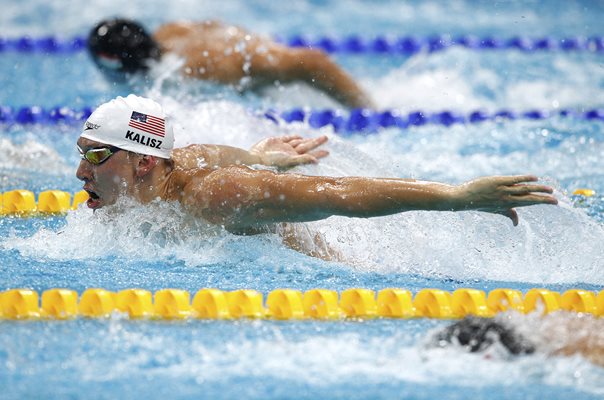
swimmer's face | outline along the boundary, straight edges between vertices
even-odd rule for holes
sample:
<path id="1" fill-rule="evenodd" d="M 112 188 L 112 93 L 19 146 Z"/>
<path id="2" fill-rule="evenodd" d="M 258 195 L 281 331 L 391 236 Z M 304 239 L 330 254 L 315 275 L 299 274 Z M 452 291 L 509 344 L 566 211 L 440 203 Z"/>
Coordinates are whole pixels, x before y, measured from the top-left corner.
<path id="1" fill-rule="evenodd" d="M 93 209 L 98 209 L 106 205 L 110 205 L 115 203 L 120 195 L 127 195 L 131 194 L 135 183 L 137 155 L 126 151 L 118 151 L 114 153 L 102 163 L 95 165 L 86 159 L 82 159 L 76 172 L 76 177 L 84 182 L 83 188 L 89 195 L 87 206 Z M 79 138 L 77 144 L 84 153 L 91 149 L 107 147 L 107 145 L 84 138 Z"/>

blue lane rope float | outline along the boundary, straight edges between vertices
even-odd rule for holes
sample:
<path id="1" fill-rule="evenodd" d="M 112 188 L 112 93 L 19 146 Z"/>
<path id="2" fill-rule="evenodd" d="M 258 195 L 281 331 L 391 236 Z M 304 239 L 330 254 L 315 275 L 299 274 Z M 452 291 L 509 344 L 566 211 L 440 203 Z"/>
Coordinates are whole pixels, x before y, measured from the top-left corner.
<path id="1" fill-rule="evenodd" d="M 355 109 L 346 115 L 339 111 L 327 109 L 307 111 L 297 108 L 279 114 L 268 112 L 263 115 L 268 118 L 279 123 L 280 119 L 287 123 L 296 122 L 306 122 L 313 128 L 319 128 L 330 125 L 339 133 L 345 135 L 351 133 L 371 134 L 385 128 L 397 128 L 402 129 L 429 124 L 443 125 L 448 127 L 455 124 L 475 124 L 487 121 L 514 120 L 521 119 L 540 120 L 556 116 L 567 117 L 575 117 L 580 119 L 604 121 L 604 109 L 596 109 L 580 112 L 569 110 L 548 111 L 544 110 L 531 110 L 523 112 L 517 112 L 505 109 L 493 112 L 478 110 L 465 114 L 452 111 L 430 112 L 417 111 L 404 115 L 396 110 L 375 111 L 367 109 Z"/>
<path id="2" fill-rule="evenodd" d="M 0 37 L 0 53 L 5 52 L 32 53 L 58 54 L 61 53 L 72 53 L 81 51 L 85 49 L 87 41 L 85 37 L 60 38 L 53 36 L 49 36 L 37 38 L 33 38 L 29 36 L 22 36 L 24 37 L 10 38 Z"/>
<path id="3" fill-rule="evenodd" d="M 459 46 L 474 50 L 515 49 L 527 52 L 550 50 L 577 51 L 604 52 L 604 37 L 594 37 L 589 38 L 573 37 L 557 39 L 548 37 L 540 38 L 514 37 L 505 39 L 488 36 L 481 38 L 469 35 L 456 37 L 445 35 L 440 35 L 422 38 L 413 36 L 390 37 L 381 35 L 373 38 L 364 38 L 355 34 L 344 38 L 322 37 L 313 39 L 302 35 L 296 35 L 283 42 L 292 47 L 305 47 L 318 48 L 330 53 L 339 53 L 358 54 L 362 53 L 411 55 L 421 52 L 438 52 L 454 46 Z"/>
<path id="4" fill-rule="evenodd" d="M 455 46 L 475 50 L 518 50 L 526 52 L 559 51 L 582 51 L 596 53 L 604 53 L 604 36 L 555 38 L 551 37 L 534 38 L 519 36 L 508 38 L 501 38 L 490 36 L 480 37 L 469 35 L 453 37 L 446 35 L 437 35 L 428 37 L 379 35 L 371 38 L 365 38 L 358 35 L 352 35 L 340 38 L 327 36 L 313 38 L 305 35 L 294 35 L 286 38 L 275 37 L 277 41 L 292 47 L 307 47 L 321 49 L 329 53 L 363 54 L 364 53 L 390 55 L 411 55 L 421 52 L 438 52 Z M 86 48 L 86 38 L 79 36 L 68 38 L 49 36 L 36 38 L 28 36 L 14 38 L 0 37 L 0 53 L 6 52 L 57 54 L 81 51 Z"/>
<path id="5" fill-rule="evenodd" d="M 71 123 L 85 121 L 91 114 L 94 108 L 90 107 L 85 107 L 76 110 L 65 106 L 60 106 L 48 109 L 44 109 L 38 106 L 23 106 L 16 109 L 8 106 L 0 106 L 0 124 L 16 125 L 35 124 L 42 124 L 44 125 L 62 123 Z"/>
<path id="6" fill-rule="evenodd" d="M 41 296 L 32 289 L 11 289 L 0 292 L 0 320 L 40 319 L 57 320 L 73 319 L 78 317 L 97 318 L 106 318 L 115 312 L 127 315 L 130 319 L 237 319 L 241 318 L 289 320 L 311 319 L 336 320 L 351 318 L 366 320 L 378 317 L 385 318 L 426 318 L 453 319 L 473 315 L 481 317 L 492 317 L 499 312 L 538 313 L 545 314 L 558 311 L 588 313 L 600 317 L 604 316 L 604 289 L 598 293 L 580 289 L 570 289 L 562 293 L 540 288 L 529 289 L 525 294 L 515 289 L 501 288 L 492 290 L 488 293 L 477 289 L 461 288 L 451 292 L 439 289 L 422 289 L 414 295 L 408 290 L 397 288 L 382 289 L 376 294 L 373 290 L 361 288 L 344 289 L 341 293 L 326 289 L 313 289 L 303 292 L 293 289 L 276 289 L 270 292 L 264 303 L 263 294 L 255 290 L 245 289 L 226 292 L 218 289 L 199 289 L 191 300 L 190 292 L 179 289 L 160 289 L 153 294 L 148 290 L 136 288 L 122 290 L 117 293 L 98 288 L 87 289 L 79 296 L 76 291 L 62 288 L 44 290 Z"/>
<path id="7" fill-rule="evenodd" d="M 371 134 L 385 128 L 392 128 L 405 129 L 410 127 L 431 124 L 450 126 L 456 124 L 476 124 L 485 121 L 496 121 L 526 119 L 531 120 L 541 120 L 557 116 L 564 117 L 571 117 L 591 121 L 604 121 L 604 109 L 593 109 L 584 111 L 566 110 L 531 110 L 520 112 L 504 109 L 493 112 L 478 110 L 465 114 L 447 110 L 439 112 L 432 112 L 416 111 L 405 115 L 396 110 L 389 110 L 377 111 L 366 109 L 355 109 L 347 113 L 335 109 L 307 110 L 300 108 L 296 108 L 286 111 L 269 111 L 256 113 L 276 123 L 304 122 L 317 129 L 326 126 L 331 125 L 337 133 L 344 135 L 352 133 Z M 19 125 L 38 124 L 45 125 L 82 123 L 93 111 L 93 107 L 86 107 L 79 109 L 74 109 L 67 107 L 58 107 L 46 109 L 36 106 L 27 106 L 16 108 L 5 106 L 0 106 L 0 124 L 9 125 Z"/>

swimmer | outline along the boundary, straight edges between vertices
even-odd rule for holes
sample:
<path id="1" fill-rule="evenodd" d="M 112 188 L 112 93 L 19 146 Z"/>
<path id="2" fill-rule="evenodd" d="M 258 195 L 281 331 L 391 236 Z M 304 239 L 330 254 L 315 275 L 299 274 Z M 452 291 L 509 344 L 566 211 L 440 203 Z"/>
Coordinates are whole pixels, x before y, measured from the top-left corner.
<path id="1" fill-rule="evenodd" d="M 436 333 L 432 339 L 433 345 L 444 347 L 452 345 L 459 345 L 471 352 L 481 352 L 498 342 L 512 355 L 530 354 L 536 352 L 548 354 L 570 356 L 578 353 L 596 365 L 604 366 L 604 320 L 596 318 L 588 314 L 557 312 L 542 317 L 535 321 L 529 319 L 516 321 L 499 315 L 494 318 L 467 317 L 455 323 Z M 525 332 L 520 333 L 523 327 Z"/>
<path id="2" fill-rule="evenodd" d="M 247 78 L 251 78 L 252 87 L 259 88 L 280 83 L 302 81 L 320 90 L 344 105 L 354 108 L 373 107 L 369 98 L 350 76 L 338 66 L 321 50 L 304 48 L 291 48 L 237 27 L 214 21 L 198 22 L 175 22 L 162 25 L 150 36 L 138 22 L 124 19 L 112 19 L 101 22 L 91 30 L 88 40 L 88 49 L 94 61 L 101 69 L 114 79 L 130 74 L 147 71 L 152 61 L 158 61 L 165 53 L 173 53 L 185 60 L 181 71 L 185 76 L 239 86 Z"/>
<path id="3" fill-rule="evenodd" d="M 239 235 L 266 232 L 268 227 L 284 222 L 300 222 L 321 220 L 333 215 L 364 218 L 388 215 L 414 210 L 453 211 L 476 210 L 508 216 L 516 226 L 519 218 L 514 208 L 539 204 L 558 204 L 550 187 L 535 183 L 537 178 L 531 175 L 482 177 L 456 186 L 432 182 L 393 178 L 341 177 L 310 176 L 250 168 L 257 160 L 239 160 L 237 154 L 246 154 L 244 150 L 231 148 L 225 158 L 220 147 L 194 145 L 173 150 L 174 136 L 170 121 L 159 104 L 152 100 L 132 95 L 125 98 L 119 97 L 98 107 L 86 121 L 77 143 L 82 158 L 76 173 L 77 178 L 84 182 L 83 189 L 89 194 L 88 207 L 96 209 L 115 203 L 119 196 L 126 195 L 143 204 L 158 200 L 179 202 L 190 213 Z M 311 153 L 321 141 L 304 141 L 297 139 L 284 144 L 304 156 L 319 157 L 322 153 Z M 298 143 L 305 143 L 303 149 L 298 150 Z"/>

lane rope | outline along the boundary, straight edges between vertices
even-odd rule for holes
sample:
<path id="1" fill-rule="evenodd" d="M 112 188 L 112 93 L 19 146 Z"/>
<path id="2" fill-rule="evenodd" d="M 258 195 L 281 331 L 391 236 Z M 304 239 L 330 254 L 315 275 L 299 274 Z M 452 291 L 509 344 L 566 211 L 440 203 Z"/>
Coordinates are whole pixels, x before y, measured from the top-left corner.
<path id="1" fill-rule="evenodd" d="M 423 52 L 434 53 L 454 47 L 461 47 L 473 50 L 517 50 L 527 53 L 550 51 L 604 53 L 604 36 L 581 37 L 579 36 L 559 38 L 549 36 L 534 38 L 523 36 L 516 36 L 505 38 L 490 36 L 479 37 L 471 35 L 452 36 L 448 35 L 436 35 L 427 37 L 378 35 L 374 37 L 367 38 L 359 35 L 351 35 L 343 37 L 296 35 L 286 37 L 274 36 L 276 41 L 292 47 L 305 47 L 323 50 L 328 53 L 360 54 L 403 55 L 407 56 Z M 61 54 L 79 52 L 85 50 L 87 39 L 83 36 L 77 36 L 66 38 L 52 35 L 41 37 L 34 37 L 27 35 L 20 37 L 0 37 L 0 53 L 15 52 L 25 54 L 37 53 L 46 54 Z"/>
<path id="2" fill-rule="evenodd" d="M 40 192 L 37 197 L 37 202 L 35 194 L 31 191 L 22 189 L 18 189 L 0 193 L 0 216 L 29 217 L 63 214 L 71 210 L 77 209 L 80 204 L 88 200 L 89 196 L 87 192 L 82 190 L 74 194 L 72 201 L 72 196 L 69 192 L 58 190 L 48 190 Z"/>
<path id="3" fill-rule="evenodd" d="M 86 289 L 80 297 L 76 291 L 62 288 L 55 288 L 44 291 L 41 296 L 33 289 L 10 289 L 0 293 L 0 320 L 36 319 L 62 320 L 80 317 L 105 318 L 115 313 L 125 314 L 132 319 L 237 319 L 241 318 L 291 320 L 312 319 L 339 320 L 350 318 L 365 320 L 378 317 L 387 318 L 430 318 L 449 319 L 462 318 L 467 315 L 491 317 L 498 313 L 508 311 L 545 314 L 558 311 L 564 311 L 604 316 L 604 289 L 598 293 L 581 289 L 571 289 L 561 293 L 542 288 L 532 288 L 524 294 L 518 290 L 506 288 L 493 289 L 487 294 L 482 290 L 467 288 L 457 289 L 451 293 L 440 289 L 422 289 L 413 295 L 409 290 L 397 288 L 382 289 L 376 294 L 372 289 L 352 288 L 338 292 L 326 289 L 313 289 L 303 292 L 293 289 L 277 289 L 270 292 L 265 301 L 261 292 L 247 289 L 228 291 L 207 288 L 197 291 L 191 302 L 191 295 L 188 291 L 177 289 L 161 289 L 153 294 L 147 290 L 138 288 L 121 290 L 117 293 L 97 288 Z"/>
<path id="4" fill-rule="evenodd" d="M 403 114 L 396 110 L 377 111 L 366 109 L 355 109 L 349 112 L 333 109 L 310 110 L 301 108 L 295 108 L 287 111 L 251 111 L 254 113 L 269 119 L 277 123 L 303 122 L 316 129 L 326 126 L 331 125 L 337 133 L 344 135 L 351 133 L 371 134 L 385 128 L 393 128 L 404 129 L 411 127 L 432 124 L 447 126 L 458 124 L 477 124 L 485 121 L 528 120 L 542 120 L 553 117 L 569 117 L 591 121 L 604 121 L 604 108 L 598 108 L 581 111 L 569 109 L 553 110 L 529 110 L 521 112 L 505 109 L 492 112 L 481 110 L 472 111 L 466 114 L 448 110 L 437 112 L 415 111 L 407 114 Z M 84 107 L 80 109 L 73 109 L 65 106 L 46 109 L 36 106 L 25 106 L 18 108 L 6 106 L 0 106 L 0 125 L 19 125 L 38 124 L 45 125 L 81 123 L 87 119 L 93 111 L 93 107 Z"/>

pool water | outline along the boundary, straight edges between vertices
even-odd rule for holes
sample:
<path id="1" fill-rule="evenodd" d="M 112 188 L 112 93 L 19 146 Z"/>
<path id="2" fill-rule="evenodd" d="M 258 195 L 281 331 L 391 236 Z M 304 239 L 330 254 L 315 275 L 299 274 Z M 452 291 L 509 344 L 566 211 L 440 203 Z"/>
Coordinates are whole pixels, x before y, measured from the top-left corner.
<path id="1" fill-rule="evenodd" d="M 327 289 L 402 287 L 415 292 L 428 286 L 451 291 L 464 286 L 486 290 L 507 286 L 524 291 L 537 286 L 559 291 L 577 287 L 598 291 L 603 289 L 604 183 L 601 162 L 604 152 L 604 123 L 560 116 L 541 120 L 492 121 L 479 124 L 384 129 L 374 135 L 336 135 L 329 126 L 316 131 L 303 123 L 276 125 L 249 110 L 339 107 L 333 101 L 303 85 L 289 85 L 239 96 L 234 89 L 171 77 L 135 83 L 135 91 L 161 101 L 177 123 L 177 147 L 193 143 L 218 143 L 247 147 L 268 135 L 298 133 L 305 136 L 328 135 L 330 156 L 317 165 L 296 168 L 304 174 L 406 177 L 456 183 L 482 175 L 533 173 L 555 188 L 561 205 L 519 209 L 520 225 L 515 227 L 503 217 L 472 212 L 454 213 L 413 212 L 368 220 L 334 218 L 298 226 L 307 235 L 319 234 L 344 256 L 341 262 L 327 262 L 287 249 L 276 235 L 235 236 L 187 219 L 178 207 L 167 203 L 135 207 L 126 202 L 94 214 L 84 207 L 61 218 L 0 218 L 0 290 L 25 286 L 40 291 L 63 286 L 80 292 L 93 286 L 115 291 L 133 287 L 148 289 L 179 288 L 194 293 L 201 288 L 254 289 L 266 294 L 276 288 Z M 0 398 L 305 398 L 460 398 L 603 398 L 604 370 L 579 357 L 489 357 L 429 346 L 429 334 L 449 322 L 429 319 L 326 322 L 227 321 L 142 322 L 115 315 L 108 320 L 0 322 Z M 471 2 L 323 1 L 268 3 L 258 1 L 150 3 L 106 1 L 82 6 L 68 1 L 3 3 L 0 36 L 82 36 L 99 19 L 116 14 L 139 19 L 152 29 L 164 22 L 180 19 L 219 19 L 245 26 L 253 31 L 285 37 L 296 34 L 342 36 L 353 33 L 369 38 L 379 34 L 428 36 L 449 35 L 560 37 L 600 35 L 604 6 L 598 2 Z M 604 107 L 604 54 L 558 51 L 531 53 L 509 50 L 479 51 L 457 48 L 410 57 L 370 54 L 333 56 L 358 80 L 382 109 L 470 112 L 474 110 L 589 109 Z M 85 107 L 99 104 L 132 89 L 106 82 L 84 52 L 52 55 L 0 52 L 0 106 Z M 74 147 L 79 125 L 0 125 L 0 192 L 21 188 L 38 192 L 52 188 L 76 193 L 82 185 L 73 175 L 80 157 Z M 570 194 L 582 186 L 596 190 L 596 196 L 586 199 Z"/>

